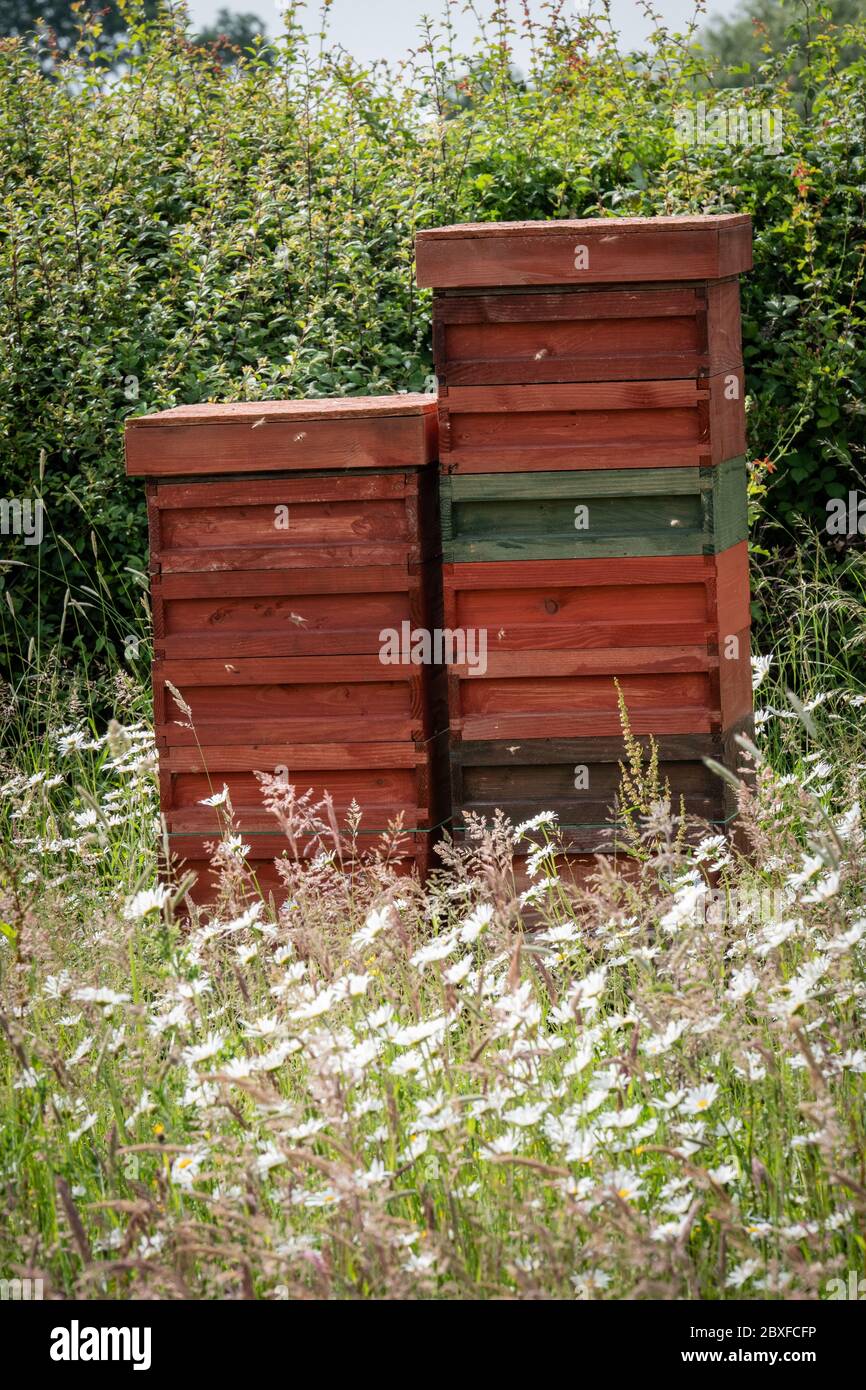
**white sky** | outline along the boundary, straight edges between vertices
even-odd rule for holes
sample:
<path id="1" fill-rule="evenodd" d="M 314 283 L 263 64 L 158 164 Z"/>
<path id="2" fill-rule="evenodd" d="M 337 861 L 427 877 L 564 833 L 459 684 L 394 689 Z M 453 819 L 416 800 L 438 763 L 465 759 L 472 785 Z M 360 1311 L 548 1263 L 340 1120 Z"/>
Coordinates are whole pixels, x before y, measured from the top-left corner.
<path id="1" fill-rule="evenodd" d="M 334 37 L 359 60 L 370 61 L 380 57 L 396 61 L 418 42 L 418 20 L 424 13 L 436 18 L 443 12 L 442 0 L 333 0 L 330 9 L 330 28 Z M 191 16 L 195 24 L 211 23 L 222 4 L 236 11 L 256 13 L 264 22 L 269 33 L 276 34 L 282 30 L 280 0 L 188 0 Z M 622 48 L 638 46 L 651 27 L 643 14 L 638 0 L 611 0 L 611 9 L 615 24 L 622 37 Z M 660 13 L 670 28 L 684 28 L 695 9 L 695 0 L 653 0 L 653 8 Z M 308 0 L 305 12 L 305 27 L 313 33 L 319 30 L 320 0 Z M 706 0 L 708 13 L 715 15 L 731 13 L 736 7 L 736 0 Z M 457 5 L 457 36 L 470 37 L 475 33 L 475 22 L 471 15 L 460 15 Z M 543 0 L 529 0 L 531 11 L 540 16 L 543 12 Z M 492 0 L 475 0 L 481 13 L 489 11 Z M 519 11 L 519 4 L 512 0 L 512 11 Z"/>

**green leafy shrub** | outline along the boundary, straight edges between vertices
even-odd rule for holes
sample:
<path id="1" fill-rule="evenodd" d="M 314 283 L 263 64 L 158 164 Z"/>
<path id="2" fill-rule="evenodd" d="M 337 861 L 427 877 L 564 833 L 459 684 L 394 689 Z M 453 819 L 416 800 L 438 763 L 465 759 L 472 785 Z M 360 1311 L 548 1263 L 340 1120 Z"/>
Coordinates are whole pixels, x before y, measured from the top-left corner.
<path id="1" fill-rule="evenodd" d="M 755 216 L 755 270 L 745 281 L 744 324 L 751 454 L 772 464 L 763 508 L 769 525 L 789 529 L 801 512 L 823 525 L 827 496 L 846 494 L 857 478 L 863 436 L 864 61 L 838 67 L 844 31 L 796 49 L 801 94 L 794 103 L 781 56 L 735 97 L 757 110 L 778 107 L 785 121 L 783 147 L 678 143 L 677 114 L 708 96 L 709 69 L 690 32 L 680 39 L 658 26 L 644 55 L 622 57 L 603 21 L 575 16 L 558 1 L 532 30 L 532 60 L 519 77 L 509 50 L 523 7 L 497 5 L 470 58 L 453 51 L 447 25 L 423 31 L 416 53 L 396 72 L 363 69 L 334 46 L 304 37 L 289 9 L 286 37 L 229 69 L 190 43 L 181 21 L 168 14 L 148 21 L 130 6 L 119 75 L 107 81 L 96 34 L 85 25 L 67 62 L 45 81 L 36 53 L 18 38 L 0 41 L 0 294 L 0 451 L 6 495 L 45 497 L 47 539 L 34 549 L 3 536 L 4 662 L 16 670 L 62 638 L 80 656 L 110 657 L 143 625 L 141 575 L 147 560 L 142 485 L 123 476 L 122 433 L 126 417 L 185 402 L 418 389 L 430 375 L 429 296 L 414 287 L 413 238 L 417 227 L 455 221 L 746 210 Z"/>

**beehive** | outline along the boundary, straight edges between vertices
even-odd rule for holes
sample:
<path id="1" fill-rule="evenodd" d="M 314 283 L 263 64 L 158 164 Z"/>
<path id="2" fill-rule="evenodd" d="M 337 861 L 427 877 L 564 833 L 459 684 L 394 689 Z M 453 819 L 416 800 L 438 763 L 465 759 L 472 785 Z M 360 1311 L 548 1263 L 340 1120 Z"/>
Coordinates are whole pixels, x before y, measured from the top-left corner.
<path id="1" fill-rule="evenodd" d="M 330 792 L 341 829 L 353 800 L 365 813 L 356 845 L 368 849 L 399 816 L 404 827 L 403 868 L 427 868 L 432 834 L 444 814 L 433 750 L 444 723 L 444 704 L 435 667 L 382 662 L 382 632 L 435 625 L 441 584 L 436 501 L 436 403 L 427 396 L 406 396 L 184 407 L 130 420 L 126 434 L 127 472 L 147 477 L 154 635 L 153 683 L 161 799 L 172 855 L 198 870 L 207 894 L 207 845 L 219 832 L 220 812 L 201 803 L 226 783 L 251 863 L 263 887 L 278 886 L 272 863 L 288 846 L 262 802 L 257 770 L 278 776 L 318 800 Z M 192 726 L 172 693 L 172 687 L 192 709 Z M 313 855 L 321 844 L 307 838 L 299 852 Z"/>
<path id="2" fill-rule="evenodd" d="M 736 762 L 735 734 L 748 728 L 751 709 L 744 396 L 738 276 L 751 267 L 751 226 L 744 215 L 459 226 L 423 231 L 417 238 L 418 283 L 433 288 L 434 355 L 439 387 L 441 494 L 446 626 L 486 633 L 486 660 L 453 665 L 448 680 L 452 790 L 455 828 L 466 811 L 490 816 L 498 807 L 519 823 L 546 809 L 556 811 L 564 842 L 577 857 L 612 848 L 617 830 L 611 816 L 624 749 L 617 697 L 618 683 L 635 734 L 658 743 L 662 777 L 691 814 L 722 829 L 735 814 L 730 792 L 703 761 Z"/>

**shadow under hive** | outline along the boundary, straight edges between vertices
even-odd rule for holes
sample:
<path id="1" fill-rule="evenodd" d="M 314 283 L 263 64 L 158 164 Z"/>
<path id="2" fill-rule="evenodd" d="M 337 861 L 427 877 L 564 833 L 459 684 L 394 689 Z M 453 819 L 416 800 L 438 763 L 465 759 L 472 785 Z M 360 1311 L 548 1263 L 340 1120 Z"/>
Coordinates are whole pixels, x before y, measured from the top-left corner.
<path id="1" fill-rule="evenodd" d="M 436 418 L 431 397 L 406 396 L 184 407 L 129 421 L 126 433 L 127 472 L 147 477 L 154 635 L 153 681 L 161 799 L 172 857 L 200 874 L 194 895 L 205 901 L 212 889 L 206 845 L 219 835 L 220 812 L 201 803 L 226 783 L 251 866 L 265 891 L 281 886 L 272 860 L 288 851 L 287 840 L 263 805 L 257 771 L 276 774 L 317 801 L 330 792 L 341 830 L 354 800 L 364 812 L 356 848 L 369 851 L 395 819 L 401 816 L 400 870 L 427 870 L 432 838 L 446 810 L 434 749 L 445 724 L 444 696 L 434 667 L 382 664 L 382 630 L 436 625 L 441 577 L 436 518 Z M 306 834 L 297 845 L 298 855 L 313 856 L 323 843 Z M 171 693 L 174 686 L 192 710 L 193 728 Z"/>
<path id="2" fill-rule="evenodd" d="M 617 703 L 618 681 L 635 735 L 657 742 L 661 774 L 689 814 L 724 829 L 735 813 L 730 790 L 703 762 L 707 758 L 737 766 L 736 732 L 748 729 L 751 710 L 744 397 L 738 276 L 751 267 L 751 225 L 748 216 L 706 216 L 456 226 L 423 231 L 416 240 L 418 284 L 433 288 L 434 354 L 438 377 L 445 618 L 447 626 L 486 632 L 487 663 L 451 667 L 448 678 L 452 796 L 455 830 L 466 811 L 490 816 L 499 808 L 517 822 L 553 809 L 578 872 L 590 853 L 613 850 L 617 833 L 613 807 L 625 752 Z"/>

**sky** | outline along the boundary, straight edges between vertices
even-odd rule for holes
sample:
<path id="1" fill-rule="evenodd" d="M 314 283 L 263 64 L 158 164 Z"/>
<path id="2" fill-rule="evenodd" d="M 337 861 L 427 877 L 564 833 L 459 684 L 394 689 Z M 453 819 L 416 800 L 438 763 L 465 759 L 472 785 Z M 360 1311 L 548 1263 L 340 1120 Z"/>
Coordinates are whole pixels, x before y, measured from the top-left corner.
<path id="1" fill-rule="evenodd" d="M 330 9 L 330 26 L 333 37 L 358 59 L 366 63 L 381 57 L 395 62 L 417 43 L 419 18 L 425 14 L 436 16 L 442 12 L 442 0 L 333 0 Z M 188 0 L 193 23 L 211 24 L 221 6 L 238 11 L 257 14 L 271 35 L 281 32 L 281 0 Z M 612 15 L 623 40 L 622 48 L 638 46 L 651 27 L 642 13 L 638 0 L 611 0 Z M 684 27 L 694 11 L 694 0 L 653 0 L 654 6 L 671 28 Z M 318 31 L 319 0 L 308 0 L 304 26 L 313 33 Z M 706 0 L 711 15 L 730 14 L 736 7 L 737 0 Z M 458 15 L 457 35 L 471 36 L 475 31 L 475 23 L 471 16 Z M 530 7 L 538 16 L 543 13 L 541 0 L 529 0 Z M 481 11 L 489 10 L 491 0 L 476 0 Z M 519 49 L 515 57 L 520 64 Z"/>

